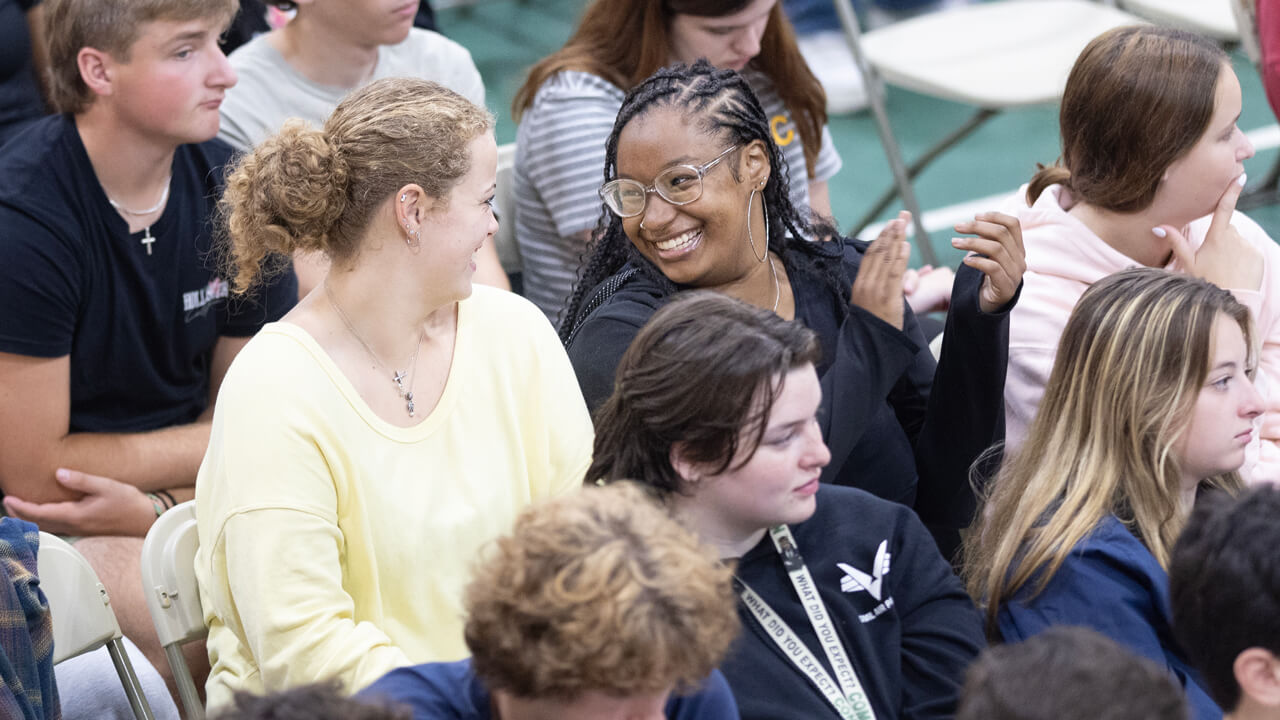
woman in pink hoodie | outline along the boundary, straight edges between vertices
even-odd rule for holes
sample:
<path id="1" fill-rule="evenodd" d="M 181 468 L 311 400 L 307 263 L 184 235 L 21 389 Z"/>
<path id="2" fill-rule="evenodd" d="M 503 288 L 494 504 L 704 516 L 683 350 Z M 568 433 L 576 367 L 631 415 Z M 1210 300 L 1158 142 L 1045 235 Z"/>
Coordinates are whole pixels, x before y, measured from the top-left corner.
<path id="1" fill-rule="evenodd" d="M 1252 312 L 1261 346 L 1257 383 L 1267 407 L 1242 473 L 1250 480 L 1280 480 L 1280 287 L 1280 249 L 1258 225 L 1234 208 L 1245 180 L 1243 162 L 1254 154 L 1253 146 L 1236 125 L 1241 109 L 1241 88 L 1224 52 L 1205 37 L 1155 25 L 1113 29 L 1094 39 L 1081 54 L 1069 75 L 1059 115 L 1063 152 L 1058 165 L 1040 169 L 1017 202 L 1027 256 L 1024 292 L 1011 317 L 1008 372 L 1005 390 L 1008 444 L 1012 449 L 1021 442 L 1041 400 L 1062 330 L 1078 298 L 1093 282 L 1133 266 L 1164 267 L 1202 277 L 1230 291 Z"/>

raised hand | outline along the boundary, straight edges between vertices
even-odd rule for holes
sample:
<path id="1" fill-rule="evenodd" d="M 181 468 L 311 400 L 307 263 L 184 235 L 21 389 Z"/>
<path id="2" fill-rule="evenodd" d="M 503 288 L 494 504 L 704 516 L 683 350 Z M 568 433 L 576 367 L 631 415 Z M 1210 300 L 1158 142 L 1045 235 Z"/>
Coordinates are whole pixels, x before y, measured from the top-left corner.
<path id="1" fill-rule="evenodd" d="M 1026 269 L 1026 255 L 1019 221 L 1014 217 L 996 212 L 987 212 L 976 215 L 974 220 L 956 224 L 954 228 L 957 232 L 971 234 L 978 237 L 957 237 L 952 239 L 952 246 L 970 252 L 962 261 L 986 274 L 979 295 L 980 308 L 985 312 L 994 312 L 1009 302 L 1017 292 Z"/>
<path id="2" fill-rule="evenodd" d="M 903 283 L 911 248 L 905 239 L 906 227 L 910 220 L 910 214 L 904 211 L 883 228 L 877 239 L 873 241 L 864 255 L 852 286 L 850 299 L 853 304 L 866 310 L 897 329 L 902 329 L 904 321 Z"/>
<path id="3" fill-rule="evenodd" d="M 141 537 L 147 532 L 156 517 L 154 506 L 146 495 L 133 486 L 107 478 L 67 469 L 58 469 L 54 476 L 60 485 L 82 495 L 78 500 L 46 503 L 32 503 L 11 495 L 5 497 L 3 503 L 8 514 L 35 523 L 46 532 L 71 535 L 125 535 Z"/>
<path id="4" fill-rule="evenodd" d="M 1246 178 L 1243 174 L 1231 182 L 1218 201 L 1205 238 L 1199 249 L 1193 251 L 1188 241 L 1178 229 L 1168 225 L 1157 226 L 1152 232 L 1158 237 L 1168 239 L 1173 255 L 1188 273 L 1227 289 L 1257 290 L 1261 286 L 1263 274 L 1262 253 L 1239 234 L 1230 222 Z"/>

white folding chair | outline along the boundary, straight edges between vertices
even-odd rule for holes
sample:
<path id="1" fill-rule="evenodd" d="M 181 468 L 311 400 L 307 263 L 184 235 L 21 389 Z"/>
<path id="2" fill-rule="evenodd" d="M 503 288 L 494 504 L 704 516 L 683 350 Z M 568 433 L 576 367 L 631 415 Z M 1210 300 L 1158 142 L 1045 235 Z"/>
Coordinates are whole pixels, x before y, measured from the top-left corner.
<path id="1" fill-rule="evenodd" d="M 1234 0 L 1119 0 L 1118 5 L 1126 10 L 1155 23 L 1192 31 L 1225 43 L 1240 42 L 1241 32 L 1231 6 Z"/>
<path id="2" fill-rule="evenodd" d="M 845 32 L 868 89 L 882 81 L 941 99 L 978 106 L 973 117 L 907 167 L 889 122 L 884 99 L 878 92 L 869 92 L 873 114 L 895 183 L 849 232 L 854 236 L 877 217 L 897 195 L 913 216 L 917 246 L 925 263 L 936 264 L 911 182 L 930 162 L 1002 110 L 1022 106 L 1052 103 L 1060 100 L 1070 68 L 1085 45 L 1102 32 L 1118 26 L 1143 22 L 1133 15 L 1087 0 L 1006 0 L 941 10 L 862 34 L 850 0 L 834 0 Z"/>
<path id="3" fill-rule="evenodd" d="M 148 532 L 141 551 L 141 574 L 148 607 L 158 636 L 172 670 L 188 720 L 203 720 L 205 712 L 189 668 L 182 653 L 182 644 L 207 636 L 194 568 L 198 540 L 194 500 L 177 505 L 159 517 Z"/>
<path id="4" fill-rule="evenodd" d="M 499 228 L 494 240 L 502 268 L 509 275 L 521 273 L 522 259 L 515 237 L 514 165 L 516 146 L 514 142 L 499 146 L 496 183 L 495 210 L 499 218 Z"/>
<path id="5" fill-rule="evenodd" d="M 54 664 L 106 646 L 134 714 L 138 720 L 155 720 L 122 641 L 122 634 L 105 589 L 88 561 L 67 542 L 52 534 L 40 532 L 37 558 L 40 587 L 48 600 L 54 640 L 53 659 Z"/>

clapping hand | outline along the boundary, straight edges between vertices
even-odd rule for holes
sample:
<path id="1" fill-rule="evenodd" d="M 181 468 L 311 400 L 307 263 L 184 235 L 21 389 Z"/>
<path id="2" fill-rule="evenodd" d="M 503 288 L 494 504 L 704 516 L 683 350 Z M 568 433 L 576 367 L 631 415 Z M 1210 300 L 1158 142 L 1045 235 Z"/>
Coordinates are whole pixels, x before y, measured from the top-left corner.
<path id="1" fill-rule="evenodd" d="M 906 227 L 910 220 L 910 214 L 904 211 L 883 228 L 876 240 L 872 242 L 863 257 L 852 286 L 850 301 L 854 304 L 866 310 L 899 330 L 903 328 L 904 318 L 903 280 L 910 254 L 910 245 L 905 239 Z"/>

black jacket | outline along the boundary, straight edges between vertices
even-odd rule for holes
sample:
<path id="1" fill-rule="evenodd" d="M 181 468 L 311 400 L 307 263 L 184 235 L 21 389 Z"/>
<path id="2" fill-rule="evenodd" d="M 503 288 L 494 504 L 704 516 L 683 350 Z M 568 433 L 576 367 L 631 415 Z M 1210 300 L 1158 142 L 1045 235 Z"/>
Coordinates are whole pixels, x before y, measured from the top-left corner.
<path id="1" fill-rule="evenodd" d="M 796 317 L 819 335 L 825 357 L 818 371 L 825 391 L 822 414 L 823 435 L 833 455 L 822 481 L 857 487 L 913 508 L 930 528 L 953 531 L 968 526 L 976 509 L 969 468 L 986 449 L 1004 440 L 1003 391 L 1007 361 L 1009 313 L 1017 297 L 996 313 L 983 313 L 977 299 L 984 275 L 965 265 L 957 273 L 944 334 L 941 363 L 935 363 L 913 313 L 906 307 L 902 331 L 849 302 L 847 292 L 837 296 L 819 276 L 787 265 L 796 304 Z M 651 278 L 626 266 L 618 274 L 630 273 L 625 283 L 587 316 L 571 338 L 567 349 L 589 409 L 594 412 L 612 392 L 616 368 L 627 347 L 646 321 L 669 299 Z M 845 241 L 844 268 L 852 280 L 868 243 Z M 953 542 L 943 541 L 948 556 Z M 841 322 L 841 304 L 849 310 Z"/>

